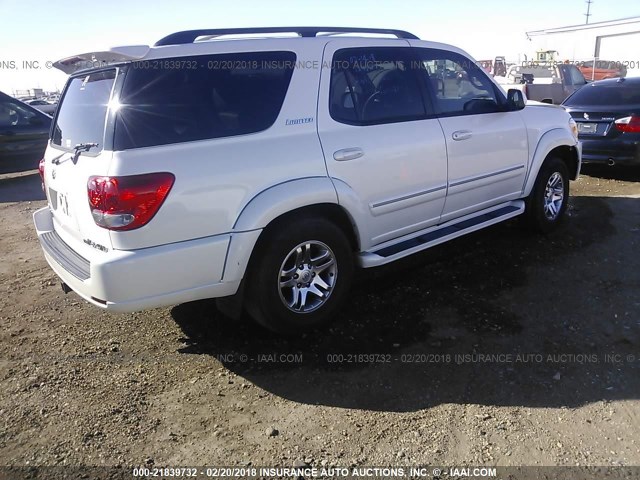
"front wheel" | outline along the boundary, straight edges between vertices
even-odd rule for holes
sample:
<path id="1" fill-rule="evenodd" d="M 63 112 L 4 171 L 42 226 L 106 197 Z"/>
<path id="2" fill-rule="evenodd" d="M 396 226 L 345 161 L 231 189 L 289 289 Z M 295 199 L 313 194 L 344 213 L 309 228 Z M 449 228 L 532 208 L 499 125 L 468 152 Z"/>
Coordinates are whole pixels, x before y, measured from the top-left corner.
<path id="1" fill-rule="evenodd" d="M 275 226 L 265 232 L 252 263 L 247 285 L 247 311 L 257 322 L 274 331 L 281 333 L 298 333 L 322 326 L 330 322 L 348 294 L 354 271 L 354 262 L 352 250 L 348 240 L 340 228 L 330 221 L 320 218 L 298 218 Z"/>
<path id="2" fill-rule="evenodd" d="M 556 157 L 551 157 L 545 161 L 540 170 L 533 189 L 526 201 L 525 213 L 523 219 L 530 228 L 545 233 L 551 232 L 559 225 L 563 218 L 567 207 L 569 195 L 569 181 L 568 168 L 562 160 Z"/>

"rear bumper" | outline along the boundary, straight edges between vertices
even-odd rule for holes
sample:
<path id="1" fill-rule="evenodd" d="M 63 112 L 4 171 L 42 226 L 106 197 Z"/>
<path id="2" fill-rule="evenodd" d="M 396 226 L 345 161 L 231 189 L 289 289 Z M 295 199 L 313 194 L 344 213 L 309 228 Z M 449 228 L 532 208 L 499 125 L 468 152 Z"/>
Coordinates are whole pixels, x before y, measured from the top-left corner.
<path id="1" fill-rule="evenodd" d="M 588 163 L 611 164 L 611 160 L 617 165 L 640 165 L 640 135 L 634 135 L 633 139 L 622 138 L 610 139 L 581 139 L 583 147 L 583 163 Z"/>
<path id="2" fill-rule="evenodd" d="M 227 255 L 232 235 L 222 235 L 131 251 L 110 250 L 105 252 L 96 249 L 89 258 L 83 257 L 61 239 L 54 229 L 52 216 L 49 207 L 34 212 L 34 222 L 47 262 L 64 283 L 84 299 L 101 308 L 118 312 L 128 312 L 172 305 L 205 298 L 222 297 L 236 294 L 241 278 L 223 278 Z M 243 242 L 243 234 L 233 234 L 236 247 Z M 249 242 L 250 235 L 244 234 Z"/>

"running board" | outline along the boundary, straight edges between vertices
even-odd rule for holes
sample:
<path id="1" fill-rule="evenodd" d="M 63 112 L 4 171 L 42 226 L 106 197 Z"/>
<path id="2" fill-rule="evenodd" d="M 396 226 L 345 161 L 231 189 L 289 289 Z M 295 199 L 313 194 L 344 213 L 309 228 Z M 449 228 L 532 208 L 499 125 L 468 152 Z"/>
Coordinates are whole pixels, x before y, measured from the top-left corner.
<path id="1" fill-rule="evenodd" d="M 524 201 L 518 200 L 496 206 L 425 230 L 376 246 L 374 250 L 364 252 L 359 255 L 359 263 L 361 267 L 368 268 L 383 265 L 412 254 L 443 243 L 453 239 L 498 223 L 522 214 L 525 208 Z"/>

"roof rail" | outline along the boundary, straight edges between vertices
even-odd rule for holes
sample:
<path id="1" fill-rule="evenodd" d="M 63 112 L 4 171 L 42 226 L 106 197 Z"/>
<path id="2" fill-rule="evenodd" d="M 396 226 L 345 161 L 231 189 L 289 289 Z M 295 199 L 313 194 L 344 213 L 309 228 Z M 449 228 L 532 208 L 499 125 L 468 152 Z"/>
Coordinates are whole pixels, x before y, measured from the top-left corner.
<path id="1" fill-rule="evenodd" d="M 320 33 L 332 34 L 339 33 L 356 33 L 385 34 L 394 35 L 400 39 L 411 39 L 416 40 L 420 38 L 406 31 L 392 29 L 388 29 L 349 27 L 259 27 L 257 28 L 204 29 L 184 31 L 173 33 L 157 41 L 154 46 L 180 45 L 181 44 L 193 43 L 197 38 L 202 36 L 215 37 L 227 35 L 261 34 L 282 33 L 294 33 L 301 37 L 316 37 Z"/>

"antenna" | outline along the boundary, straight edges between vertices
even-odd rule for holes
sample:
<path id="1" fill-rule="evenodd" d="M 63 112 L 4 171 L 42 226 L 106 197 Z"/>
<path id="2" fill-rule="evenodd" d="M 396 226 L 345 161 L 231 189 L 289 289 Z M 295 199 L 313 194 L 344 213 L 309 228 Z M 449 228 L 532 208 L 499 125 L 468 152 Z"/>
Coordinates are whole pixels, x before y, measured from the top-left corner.
<path id="1" fill-rule="evenodd" d="M 594 4 L 594 0 L 586 0 L 587 6 L 587 12 L 588 13 L 584 14 L 586 18 L 586 23 L 584 24 L 588 24 L 589 22 L 589 18 L 592 14 L 590 12 L 591 6 L 593 2 Z"/>

